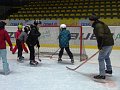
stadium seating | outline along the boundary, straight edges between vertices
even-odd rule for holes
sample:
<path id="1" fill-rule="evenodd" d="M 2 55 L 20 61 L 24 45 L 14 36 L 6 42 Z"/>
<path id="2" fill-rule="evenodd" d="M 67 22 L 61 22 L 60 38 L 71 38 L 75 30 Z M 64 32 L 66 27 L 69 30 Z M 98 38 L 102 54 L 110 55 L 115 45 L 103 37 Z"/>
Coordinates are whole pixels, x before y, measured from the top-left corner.
<path id="1" fill-rule="evenodd" d="M 98 0 L 36 0 L 32 1 L 22 7 L 17 11 L 19 12 L 14 13 L 7 18 L 10 19 L 17 19 L 15 18 L 24 19 L 22 18 L 26 19 L 30 19 L 28 20 L 35 19 L 60 19 L 67 18 L 65 19 L 71 18 L 75 19 L 76 18 L 80 19 L 83 18 L 88 18 L 91 14 L 91 13 L 95 12 L 96 14 L 102 18 L 111 18 L 111 19 L 115 18 L 119 18 L 120 16 L 120 1 L 118 0 L 100 0 L 102 1 Z"/>

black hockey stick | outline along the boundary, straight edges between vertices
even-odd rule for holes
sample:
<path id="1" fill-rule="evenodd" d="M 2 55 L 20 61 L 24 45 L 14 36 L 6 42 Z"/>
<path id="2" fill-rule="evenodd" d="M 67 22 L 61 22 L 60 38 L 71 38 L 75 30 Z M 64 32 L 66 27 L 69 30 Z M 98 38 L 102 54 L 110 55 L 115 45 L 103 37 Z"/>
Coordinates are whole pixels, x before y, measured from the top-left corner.
<path id="1" fill-rule="evenodd" d="M 38 59 L 41 63 L 41 59 L 39 57 L 39 46 L 38 48 Z"/>
<path id="2" fill-rule="evenodd" d="M 50 60 L 53 56 L 54 55 L 58 52 L 58 51 L 60 48 L 56 50 L 50 57 Z"/>
<path id="3" fill-rule="evenodd" d="M 80 64 L 76 67 L 75 68 L 71 68 L 66 66 L 67 69 L 75 71 L 77 69 L 83 65 L 92 58 L 97 54 L 100 52 L 98 50 L 97 52 L 87 59 Z"/>
<path id="4" fill-rule="evenodd" d="M 42 56 L 45 57 L 49 57 L 51 59 L 53 56 L 54 55 L 58 52 L 59 49 L 58 49 L 51 55 L 45 55 L 41 53 Z"/>

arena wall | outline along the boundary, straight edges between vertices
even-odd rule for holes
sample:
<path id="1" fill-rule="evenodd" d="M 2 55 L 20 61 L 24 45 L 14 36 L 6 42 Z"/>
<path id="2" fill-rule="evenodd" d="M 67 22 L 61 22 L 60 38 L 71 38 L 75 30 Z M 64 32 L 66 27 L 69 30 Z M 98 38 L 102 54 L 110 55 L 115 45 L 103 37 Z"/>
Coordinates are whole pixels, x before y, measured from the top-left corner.
<path id="1" fill-rule="evenodd" d="M 96 41 L 95 35 L 93 33 L 93 29 L 92 31 L 93 28 L 89 26 L 83 26 L 82 30 L 83 29 L 84 46 L 87 48 L 97 48 L 96 45 L 97 44 Z M 43 39 L 46 38 L 47 39 L 48 37 L 48 41 L 46 42 L 51 43 L 50 39 L 49 41 L 49 36 L 52 36 L 53 38 L 52 42 L 52 46 L 55 47 L 57 46 L 58 48 L 58 40 L 54 40 L 54 38 L 58 38 L 58 35 L 51 34 L 54 32 L 51 30 L 47 31 L 46 29 L 44 32 L 41 30 L 43 28 L 39 28 L 39 30 L 41 33 L 41 37 L 39 38 Z M 109 26 L 109 28 L 110 28 L 112 33 L 113 33 L 114 40 L 115 42 L 114 49 L 119 49 L 120 51 L 120 26 Z M 14 44 L 15 42 L 15 33 L 17 29 L 17 26 L 7 26 L 5 27 L 7 31 L 8 31 L 11 38 L 12 43 Z M 78 36 L 71 40 L 71 42 L 69 43 L 74 42 L 72 40 L 76 40 L 74 39 L 79 40 L 79 36 Z M 43 46 L 49 47 L 49 45 L 42 45 L 42 43 L 40 43 L 42 47 Z M 72 32 L 72 30 L 69 31 Z"/>

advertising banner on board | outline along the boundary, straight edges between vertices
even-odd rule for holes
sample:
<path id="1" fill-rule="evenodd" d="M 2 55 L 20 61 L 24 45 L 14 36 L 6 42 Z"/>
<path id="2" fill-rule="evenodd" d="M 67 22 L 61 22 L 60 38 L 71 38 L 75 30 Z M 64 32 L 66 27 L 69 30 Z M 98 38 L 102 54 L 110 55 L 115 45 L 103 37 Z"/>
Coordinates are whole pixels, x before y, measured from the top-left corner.
<path id="1" fill-rule="evenodd" d="M 7 26 L 16 26 L 20 23 L 22 23 L 24 26 L 28 24 L 33 24 L 34 22 L 34 20 L 7 20 Z M 37 20 L 39 24 L 40 22 L 42 25 L 43 26 L 55 26 L 60 25 L 59 22 L 59 20 Z"/>

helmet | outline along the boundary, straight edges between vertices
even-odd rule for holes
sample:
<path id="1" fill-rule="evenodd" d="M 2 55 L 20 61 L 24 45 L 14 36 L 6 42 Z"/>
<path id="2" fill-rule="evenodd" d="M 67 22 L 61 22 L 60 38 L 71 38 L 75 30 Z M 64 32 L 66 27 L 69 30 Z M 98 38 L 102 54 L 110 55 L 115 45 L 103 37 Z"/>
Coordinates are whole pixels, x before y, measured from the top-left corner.
<path id="1" fill-rule="evenodd" d="M 21 22 L 17 25 L 23 25 L 23 23 Z"/>
<path id="2" fill-rule="evenodd" d="M 61 24 L 60 27 L 61 28 L 66 28 L 66 25 L 65 24 Z"/>
<path id="3" fill-rule="evenodd" d="M 35 20 L 34 23 L 34 25 L 42 24 L 42 22 L 38 20 Z"/>
<path id="4" fill-rule="evenodd" d="M 34 25 L 36 25 L 36 27 L 39 23 L 38 19 L 37 21 L 36 19 L 34 22 Z"/>
<path id="5" fill-rule="evenodd" d="M 24 27 L 24 31 L 26 32 L 30 31 L 30 27 L 28 25 Z"/>
<path id="6" fill-rule="evenodd" d="M 19 24 L 18 27 L 18 29 L 22 29 L 23 27 L 23 26 Z"/>
<path id="7" fill-rule="evenodd" d="M 24 27 L 29 27 L 29 30 L 31 28 L 29 24 Z"/>

